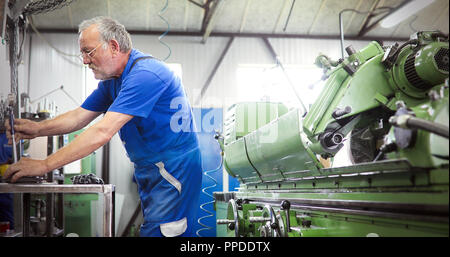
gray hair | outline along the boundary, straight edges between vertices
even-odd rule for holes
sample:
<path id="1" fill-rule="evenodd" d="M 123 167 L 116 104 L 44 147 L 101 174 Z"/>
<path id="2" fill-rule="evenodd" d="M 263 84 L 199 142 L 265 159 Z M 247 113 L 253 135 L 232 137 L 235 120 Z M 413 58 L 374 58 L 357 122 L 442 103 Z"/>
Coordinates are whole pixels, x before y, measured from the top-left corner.
<path id="1" fill-rule="evenodd" d="M 103 16 L 99 16 L 88 20 L 86 20 L 80 23 L 78 32 L 79 34 L 92 25 L 97 24 L 98 26 L 98 30 L 100 34 L 101 40 L 107 43 L 111 40 L 115 40 L 118 42 L 121 52 L 125 53 L 132 49 L 132 44 L 130 34 L 126 30 L 124 26 L 112 18 Z"/>

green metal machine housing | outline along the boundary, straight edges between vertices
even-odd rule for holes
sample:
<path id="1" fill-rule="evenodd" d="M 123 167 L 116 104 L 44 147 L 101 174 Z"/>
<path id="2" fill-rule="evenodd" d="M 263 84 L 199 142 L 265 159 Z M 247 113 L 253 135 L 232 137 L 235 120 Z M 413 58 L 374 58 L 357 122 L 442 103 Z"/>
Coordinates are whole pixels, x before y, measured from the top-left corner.
<path id="1" fill-rule="evenodd" d="M 417 32 L 404 44 L 385 47 L 376 42 L 372 42 L 358 52 L 350 46 L 346 50 L 349 56 L 338 62 L 334 62 L 324 55 L 318 57 L 315 63 L 324 69 L 326 82 L 322 92 L 306 114 L 297 108 L 289 110 L 282 103 L 238 103 L 229 108 L 224 124 L 224 135 L 219 137 L 223 152 L 225 170 L 242 183 L 238 191 L 231 193 L 215 192 L 219 236 L 295 236 L 449 236 L 449 151 L 448 146 L 449 125 L 448 75 L 449 69 L 448 36 L 436 31 Z M 340 167 L 331 164 L 337 153 L 344 150 L 344 142 L 349 145 L 348 151 L 352 164 Z"/>
<path id="2" fill-rule="evenodd" d="M 81 237 L 90 237 L 95 236 L 93 229 L 96 225 L 96 221 L 92 211 L 92 204 L 98 201 L 98 194 L 66 194 L 64 197 L 64 231 L 65 235 L 74 233 Z M 96 174 L 96 159 L 95 152 L 81 159 L 81 168 L 79 173 L 69 174 L 65 174 L 64 179 L 64 184 L 72 184 L 71 177 L 82 174 Z M 84 129 L 65 135 L 64 136 L 64 145 L 65 145 L 74 140 L 76 136 L 82 133 Z"/>

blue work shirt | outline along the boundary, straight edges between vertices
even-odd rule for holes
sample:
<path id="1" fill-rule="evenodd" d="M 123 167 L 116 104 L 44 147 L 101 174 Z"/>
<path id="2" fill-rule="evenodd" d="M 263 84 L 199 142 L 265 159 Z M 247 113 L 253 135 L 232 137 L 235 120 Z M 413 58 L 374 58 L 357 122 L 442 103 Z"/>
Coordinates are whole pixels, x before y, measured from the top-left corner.
<path id="1" fill-rule="evenodd" d="M 0 222 L 9 221 L 10 223 L 10 229 L 14 229 L 14 228 L 13 195 L 12 193 L 0 193 Z M 0 164 L 5 164 L 11 159 L 12 155 L 12 145 L 8 145 L 8 140 L 5 133 L 0 133 Z"/>
<path id="2" fill-rule="evenodd" d="M 0 164 L 4 164 L 8 162 L 8 160 L 10 160 L 12 156 L 12 145 L 8 145 L 8 140 L 6 136 L 6 133 L 0 133 Z"/>
<path id="3" fill-rule="evenodd" d="M 180 79 L 166 64 L 154 58 L 140 60 L 130 69 L 135 60 L 146 55 L 136 49 L 132 49 L 127 65 L 119 78 L 112 79 L 99 82 L 98 88 L 85 100 L 81 107 L 90 111 L 101 112 L 112 111 L 135 116 L 118 131 L 130 159 L 138 167 L 170 159 L 198 147 L 198 141 L 195 129 L 191 108 L 189 104 Z"/>

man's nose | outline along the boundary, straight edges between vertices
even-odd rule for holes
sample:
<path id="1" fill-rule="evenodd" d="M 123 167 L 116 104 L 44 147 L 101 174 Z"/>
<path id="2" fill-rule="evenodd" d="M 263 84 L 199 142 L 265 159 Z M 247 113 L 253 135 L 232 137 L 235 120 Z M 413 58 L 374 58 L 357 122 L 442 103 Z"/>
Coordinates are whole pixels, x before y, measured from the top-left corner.
<path id="1" fill-rule="evenodd" d="M 91 59 L 87 56 L 82 55 L 84 56 L 82 56 L 83 60 L 83 64 L 87 65 L 91 63 Z"/>

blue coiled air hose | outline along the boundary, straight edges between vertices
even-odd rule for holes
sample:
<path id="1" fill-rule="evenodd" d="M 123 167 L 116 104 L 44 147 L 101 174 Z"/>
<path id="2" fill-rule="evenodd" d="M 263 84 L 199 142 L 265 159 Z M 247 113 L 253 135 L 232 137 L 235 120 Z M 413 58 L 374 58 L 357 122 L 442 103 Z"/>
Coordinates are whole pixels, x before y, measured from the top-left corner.
<path id="1" fill-rule="evenodd" d="M 200 232 L 206 230 L 210 230 L 213 228 L 211 227 L 206 225 L 201 222 L 201 220 L 214 216 L 214 213 L 204 208 L 204 206 L 208 205 L 209 204 L 214 204 L 214 199 L 213 195 L 209 194 L 206 190 L 217 186 L 217 181 L 211 176 L 209 174 L 217 171 L 221 169 L 222 168 L 223 158 L 221 153 L 220 165 L 217 168 L 212 170 L 206 171 L 202 174 L 209 178 L 213 181 L 213 185 L 206 187 L 205 186 L 202 190 L 203 193 L 212 199 L 212 201 L 206 202 L 200 205 L 200 209 L 204 211 L 208 214 L 199 218 L 197 221 L 203 228 L 201 228 L 196 231 L 196 235 L 201 238 Z"/>
<path id="2" fill-rule="evenodd" d="M 168 0 L 166 0 L 164 7 L 162 8 L 158 14 L 159 17 L 165 22 L 167 26 L 167 30 L 162 34 L 158 37 L 159 42 L 165 46 L 169 51 L 168 55 L 162 60 L 165 61 L 170 57 L 171 53 L 171 49 L 169 45 L 163 41 L 161 39 L 168 34 L 170 30 L 170 26 L 168 22 L 162 15 L 166 10 L 168 6 Z"/>

